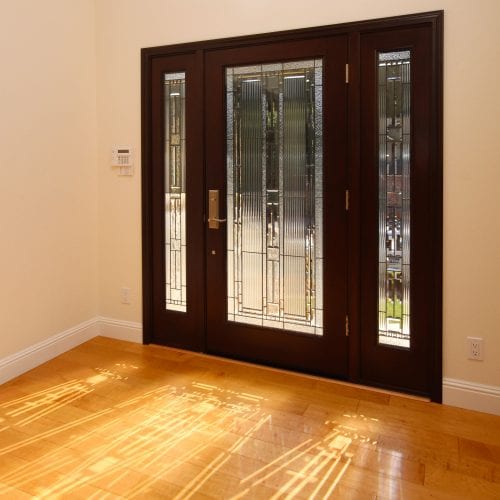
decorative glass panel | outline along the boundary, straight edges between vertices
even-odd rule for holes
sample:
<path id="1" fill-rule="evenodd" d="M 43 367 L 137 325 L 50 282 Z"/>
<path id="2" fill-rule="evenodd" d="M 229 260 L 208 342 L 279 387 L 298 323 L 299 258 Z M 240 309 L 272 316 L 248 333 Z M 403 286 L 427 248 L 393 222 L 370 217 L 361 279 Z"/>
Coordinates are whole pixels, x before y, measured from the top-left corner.
<path id="1" fill-rule="evenodd" d="M 186 312 L 186 196 L 185 137 L 185 73 L 167 73 L 164 79 L 165 129 L 165 229 L 166 309 L 171 310 Z"/>
<path id="2" fill-rule="evenodd" d="M 322 274 L 322 59 L 231 68 L 226 70 L 227 114 L 228 312 L 228 320 L 319 335 L 323 333 Z"/>
<path id="3" fill-rule="evenodd" d="M 378 103 L 379 131 L 379 292 L 378 305 L 379 343 L 406 348 L 410 348 L 410 135 L 411 55 L 409 50 L 378 53 Z"/>

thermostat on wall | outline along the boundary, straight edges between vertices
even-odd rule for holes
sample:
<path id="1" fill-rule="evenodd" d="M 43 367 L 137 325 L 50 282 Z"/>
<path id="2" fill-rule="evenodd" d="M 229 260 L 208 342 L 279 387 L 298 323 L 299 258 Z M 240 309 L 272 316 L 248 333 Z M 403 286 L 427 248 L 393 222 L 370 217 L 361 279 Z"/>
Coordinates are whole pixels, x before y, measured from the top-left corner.
<path id="1" fill-rule="evenodd" d="M 112 165 L 120 168 L 119 175 L 133 175 L 133 161 L 132 148 L 128 146 L 116 146 L 112 148 L 112 157 L 111 161 Z"/>

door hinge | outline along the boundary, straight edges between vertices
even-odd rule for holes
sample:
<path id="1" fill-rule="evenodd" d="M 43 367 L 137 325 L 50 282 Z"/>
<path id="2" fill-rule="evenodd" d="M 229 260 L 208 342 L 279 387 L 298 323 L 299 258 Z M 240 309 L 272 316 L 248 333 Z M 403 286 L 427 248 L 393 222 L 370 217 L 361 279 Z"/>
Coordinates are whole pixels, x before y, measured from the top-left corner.
<path id="1" fill-rule="evenodd" d="M 347 62 L 345 65 L 345 83 L 348 84 L 349 82 L 349 65 Z"/>
<path id="2" fill-rule="evenodd" d="M 345 192 L 345 210 L 348 211 L 349 209 L 349 194 L 350 194 L 348 189 L 346 189 Z"/>
<path id="3" fill-rule="evenodd" d="M 345 320 L 345 336 L 349 337 L 349 319 L 348 315 L 346 315 Z"/>

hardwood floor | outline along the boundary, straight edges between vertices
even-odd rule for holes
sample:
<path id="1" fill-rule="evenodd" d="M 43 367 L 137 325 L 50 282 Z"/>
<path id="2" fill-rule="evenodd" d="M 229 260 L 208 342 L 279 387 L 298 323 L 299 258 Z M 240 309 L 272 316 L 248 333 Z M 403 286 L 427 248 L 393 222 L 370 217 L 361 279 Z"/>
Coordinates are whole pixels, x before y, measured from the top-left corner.
<path id="1" fill-rule="evenodd" d="M 322 498 L 500 498 L 500 417 L 439 405 L 405 397 L 166 348 L 134 344 L 98 337 L 0 387 L 0 497 L 12 499 L 36 497 L 97 498 Z"/>

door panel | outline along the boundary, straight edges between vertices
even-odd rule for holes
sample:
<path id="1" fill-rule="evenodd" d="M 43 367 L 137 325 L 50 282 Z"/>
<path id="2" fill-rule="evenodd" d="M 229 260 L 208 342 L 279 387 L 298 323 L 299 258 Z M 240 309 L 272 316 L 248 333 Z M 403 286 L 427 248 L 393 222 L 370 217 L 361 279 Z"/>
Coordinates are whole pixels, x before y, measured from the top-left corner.
<path id="1" fill-rule="evenodd" d="M 202 72 L 196 53 L 154 59 L 152 67 L 152 99 L 154 103 L 152 117 L 152 156 L 153 160 L 152 181 L 154 206 L 152 213 L 154 258 L 157 264 L 153 275 L 154 301 L 154 322 L 153 341 L 181 347 L 201 349 L 203 340 L 204 318 L 204 293 L 199 284 L 204 274 L 203 235 L 203 140 L 200 116 L 202 93 Z"/>
<path id="2" fill-rule="evenodd" d="M 346 98 L 345 65 L 347 57 L 347 42 L 344 36 L 300 43 L 280 44 L 215 51 L 208 54 L 206 61 L 207 117 L 211 118 L 207 132 L 207 188 L 220 190 L 220 202 L 227 201 L 221 213 L 228 222 L 217 229 L 207 229 L 207 348 L 212 352 L 320 373 L 347 376 L 347 345 L 345 333 L 346 298 L 346 219 L 344 203 L 346 164 Z"/>
<path id="3" fill-rule="evenodd" d="M 431 136 L 431 40 L 427 27 L 366 35 L 361 37 L 361 89 L 362 227 L 361 285 L 362 289 L 361 318 L 361 380 L 386 386 L 401 387 L 425 394 L 430 391 L 429 364 L 429 337 L 431 313 L 428 298 L 432 282 L 432 238 L 428 237 L 431 201 L 430 197 L 432 172 L 430 156 Z"/>

